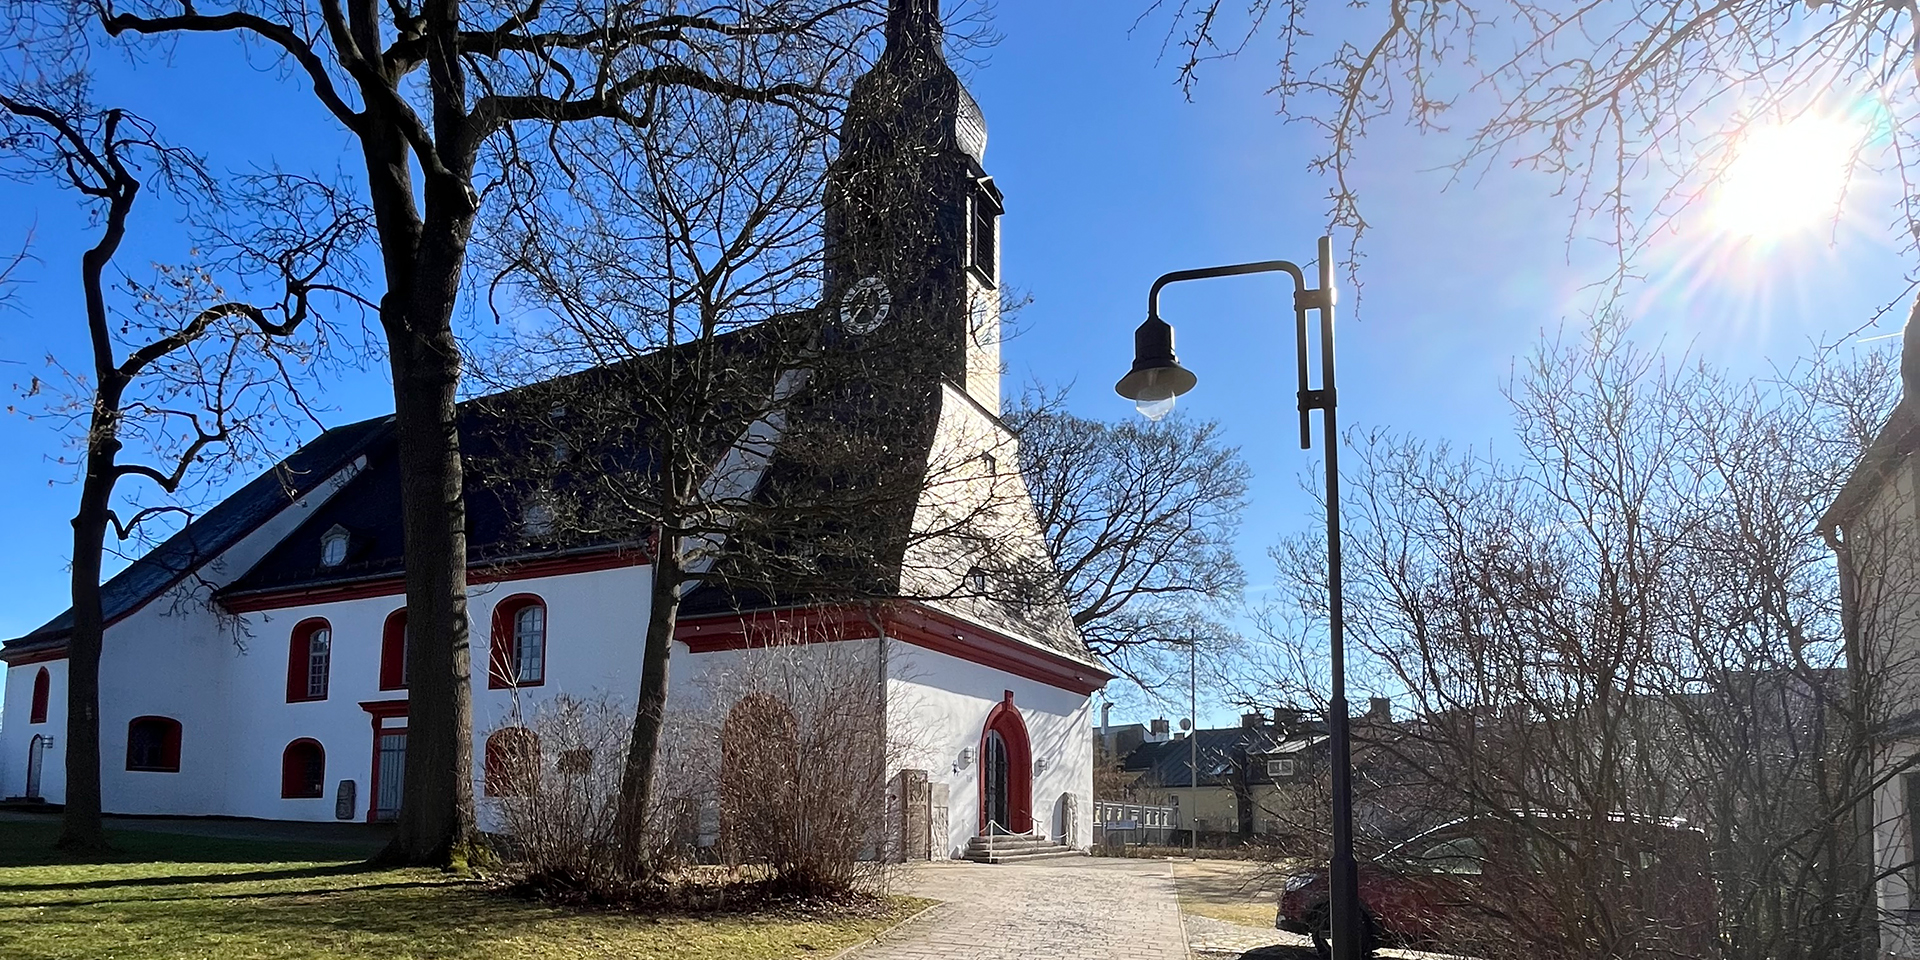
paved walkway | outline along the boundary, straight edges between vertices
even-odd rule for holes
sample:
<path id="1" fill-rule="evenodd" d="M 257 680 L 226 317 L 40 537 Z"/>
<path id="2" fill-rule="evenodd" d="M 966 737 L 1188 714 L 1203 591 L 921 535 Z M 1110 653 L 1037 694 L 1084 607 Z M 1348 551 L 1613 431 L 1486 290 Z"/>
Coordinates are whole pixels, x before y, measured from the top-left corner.
<path id="1" fill-rule="evenodd" d="M 1068 858 L 1021 864 L 985 865 L 946 861 L 914 867 L 900 891 L 944 902 L 867 946 L 849 953 L 848 960 L 1189 960 L 1186 939 L 1169 865 L 1160 861 L 1089 858 Z"/>

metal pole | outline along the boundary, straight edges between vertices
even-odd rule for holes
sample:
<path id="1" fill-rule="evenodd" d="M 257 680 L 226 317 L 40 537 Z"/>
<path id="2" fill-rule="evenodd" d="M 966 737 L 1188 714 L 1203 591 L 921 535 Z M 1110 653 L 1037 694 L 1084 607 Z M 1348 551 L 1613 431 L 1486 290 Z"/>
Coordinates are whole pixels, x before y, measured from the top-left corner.
<path id="1" fill-rule="evenodd" d="M 1197 642 L 1189 642 L 1190 664 L 1190 709 L 1189 716 L 1191 727 L 1188 733 L 1190 751 L 1190 803 L 1190 826 L 1189 833 L 1190 859 L 1197 860 L 1197 832 L 1194 821 L 1197 810 L 1197 736 L 1199 729 L 1197 714 Z"/>
<path id="2" fill-rule="evenodd" d="M 1269 272 L 1285 272 L 1294 279 L 1299 388 L 1298 402 L 1302 449 L 1311 448 L 1309 410 L 1321 409 L 1327 450 L 1326 469 L 1329 629 L 1331 685 L 1328 721 L 1332 772 L 1332 855 L 1330 865 L 1330 928 L 1333 960 L 1363 960 L 1361 938 L 1363 918 L 1357 887 L 1357 866 L 1352 847 L 1352 797 L 1350 727 L 1346 690 L 1337 431 L 1335 378 L 1333 262 L 1330 237 L 1320 237 L 1317 245 L 1319 289 L 1308 291 L 1303 270 L 1289 261 L 1273 260 L 1181 271 L 1161 275 L 1149 289 L 1148 318 L 1158 318 L 1158 296 L 1170 283 Z M 1310 390 L 1306 313 L 1319 310 L 1322 386 Z"/>
<path id="3" fill-rule="evenodd" d="M 1332 946 L 1334 960 L 1362 960 L 1362 922 L 1357 886 L 1357 866 L 1352 847 L 1352 797 L 1350 727 L 1346 687 L 1338 457 L 1339 441 L 1336 414 L 1333 275 L 1330 237 L 1321 237 L 1318 243 L 1323 425 L 1326 454 L 1326 490 L 1331 694 L 1329 723 L 1332 757 L 1332 857 L 1330 865 Z"/>

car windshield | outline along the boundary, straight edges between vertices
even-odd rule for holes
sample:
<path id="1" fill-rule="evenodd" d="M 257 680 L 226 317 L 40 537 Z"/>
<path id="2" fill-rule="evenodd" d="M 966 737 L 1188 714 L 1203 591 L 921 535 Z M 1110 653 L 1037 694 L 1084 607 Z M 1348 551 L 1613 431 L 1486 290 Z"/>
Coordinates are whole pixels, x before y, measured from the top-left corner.
<path id="1" fill-rule="evenodd" d="M 1437 873 L 1477 875 L 1482 873 L 1485 860 L 1485 848 L 1477 838 L 1469 836 L 1459 836 L 1428 845 L 1413 858 L 1420 866 Z"/>

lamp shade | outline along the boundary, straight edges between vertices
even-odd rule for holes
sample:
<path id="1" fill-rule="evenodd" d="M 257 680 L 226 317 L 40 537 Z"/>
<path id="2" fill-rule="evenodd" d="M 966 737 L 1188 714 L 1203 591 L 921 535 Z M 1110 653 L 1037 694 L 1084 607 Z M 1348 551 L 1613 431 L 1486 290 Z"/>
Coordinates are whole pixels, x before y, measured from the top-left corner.
<path id="1" fill-rule="evenodd" d="M 1170 400 L 1191 390 L 1197 382 L 1196 376 L 1178 363 L 1174 351 L 1174 334 L 1171 326 L 1156 316 L 1151 316 L 1135 330 L 1136 356 L 1130 372 L 1118 381 L 1115 388 L 1118 394 L 1139 404 L 1147 404 Z"/>

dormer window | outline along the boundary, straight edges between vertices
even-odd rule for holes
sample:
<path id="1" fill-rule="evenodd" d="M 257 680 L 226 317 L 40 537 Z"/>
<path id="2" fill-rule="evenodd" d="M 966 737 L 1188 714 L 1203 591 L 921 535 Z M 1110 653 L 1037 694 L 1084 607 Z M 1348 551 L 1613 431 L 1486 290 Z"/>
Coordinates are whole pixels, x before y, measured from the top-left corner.
<path id="1" fill-rule="evenodd" d="M 344 562 L 347 556 L 350 536 L 343 526 L 335 525 L 322 535 L 320 561 L 322 566 L 331 567 L 337 566 Z"/>
<path id="2" fill-rule="evenodd" d="M 976 181 L 976 186 L 969 199 L 969 231 L 968 264 L 988 285 L 997 285 L 998 275 L 997 219 L 1003 212 L 1001 194 L 990 178 L 983 177 Z"/>
<path id="3" fill-rule="evenodd" d="M 974 594 L 984 596 L 987 591 L 987 577 L 985 571 L 979 567 L 974 567 L 969 569 L 966 576 L 966 584 L 969 591 Z"/>
<path id="4" fill-rule="evenodd" d="M 529 537 L 544 537 L 553 534 L 556 517 L 556 512 L 549 495 L 541 492 L 530 497 L 523 511 L 522 522 L 522 532 Z"/>

